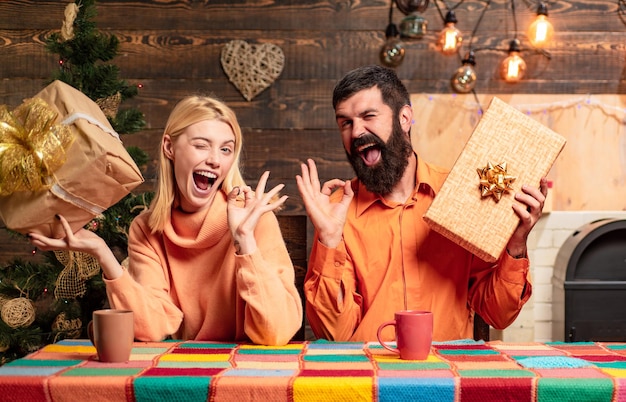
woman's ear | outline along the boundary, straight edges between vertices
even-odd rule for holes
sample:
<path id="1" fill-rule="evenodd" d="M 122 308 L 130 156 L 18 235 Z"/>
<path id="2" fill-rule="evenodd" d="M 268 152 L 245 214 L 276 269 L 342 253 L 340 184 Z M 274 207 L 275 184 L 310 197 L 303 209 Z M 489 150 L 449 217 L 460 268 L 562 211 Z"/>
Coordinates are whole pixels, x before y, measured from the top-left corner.
<path id="1" fill-rule="evenodd" d="M 162 149 L 164 154 L 168 159 L 172 160 L 174 159 L 173 144 L 170 135 L 165 134 L 163 138 L 162 143 Z"/>

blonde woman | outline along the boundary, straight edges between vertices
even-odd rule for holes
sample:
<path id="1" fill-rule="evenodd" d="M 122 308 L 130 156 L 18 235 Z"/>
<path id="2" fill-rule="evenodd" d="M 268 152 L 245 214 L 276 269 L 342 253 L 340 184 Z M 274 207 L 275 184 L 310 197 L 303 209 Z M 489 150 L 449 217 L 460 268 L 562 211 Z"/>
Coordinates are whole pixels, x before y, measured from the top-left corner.
<path id="1" fill-rule="evenodd" d="M 157 190 L 149 209 L 134 220 L 129 231 L 129 268 L 125 270 L 102 239 L 92 232 L 82 229 L 73 234 L 63 216 L 57 216 L 66 231 L 66 237 L 54 240 L 32 232 L 29 237 L 32 244 L 44 250 L 62 249 L 86 252 L 96 257 L 102 267 L 109 303 L 113 308 L 134 310 L 135 336 L 138 340 L 155 341 L 170 337 L 183 340 L 238 341 L 269 345 L 285 345 L 300 327 L 302 320 L 301 300 L 294 284 L 294 271 L 274 211 L 283 205 L 287 197 L 277 195 L 284 185 L 278 185 L 266 193 L 265 188 L 270 172 L 262 174 L 255 190 L 245 184 L 240 171 L 239 160 L 242 148 L 242 134 L 234 112 L 218 99 L 201 96 L 189 96 L 178 103 L 170 114 L 162 137 Z"/>

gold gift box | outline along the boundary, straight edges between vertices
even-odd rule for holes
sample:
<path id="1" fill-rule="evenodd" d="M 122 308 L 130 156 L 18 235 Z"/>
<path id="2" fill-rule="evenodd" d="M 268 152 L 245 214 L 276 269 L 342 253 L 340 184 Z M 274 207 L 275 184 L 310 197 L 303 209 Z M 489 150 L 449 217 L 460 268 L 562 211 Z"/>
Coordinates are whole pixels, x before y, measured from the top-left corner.
<path id="1" fill-rule="evenodd" d="M 99 106 L 84 94 L 71 86 L 60 81 L 55 81 L 33 97 L 45 101 L 52 110 L 58 114 L 55 124 L 69 125 L 74 135 L 73 143 L 66 153 L 66 162 L 54 173 L 50 187 L 34 191 L 18 191 L 0 197 L 0 217 L 8 228 L 21 233 L 35 232 L 54 237 L 60 237 L 64 235 L 61 225 L 55 218 L 55 214 L 62 214 L 68 221 L 73 231 L 77 231 L 95 217 L 120 200 L 144 181 L 140 171 L 128 153 Z"/>
<path id="2" fill-rule="evenodd" d="M 499 258 L 519 223 L 519 218 L 512 208 L 515 192 L 521 192 L 521 186 L 525 184 L 538 187 L 541 178 L 546 176 L 566 143 L 565 138 L 519 111 L 498 98 L 494 97 L 453 166 L 449 175 L 424 216 L 424 220 L 436 231 L 458 244 L 485 261 L 494 262 Z M 506 191 L 484 192 L 485 182 L 481 185 L 481 171 L 491 165 L 495 166 L 503 164 L 509 185 Z"/>

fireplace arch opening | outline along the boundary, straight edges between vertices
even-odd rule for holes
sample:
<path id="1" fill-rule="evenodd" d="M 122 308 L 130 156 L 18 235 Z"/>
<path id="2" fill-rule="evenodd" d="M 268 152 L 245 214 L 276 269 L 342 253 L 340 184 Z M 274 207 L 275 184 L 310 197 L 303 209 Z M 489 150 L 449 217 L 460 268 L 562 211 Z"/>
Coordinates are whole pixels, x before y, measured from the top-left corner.
<path id="1" fill-rule="evenodd" d="M 626 219 L 601 219 L 584 225 L 572 233 L 560 248 L 555 261 L 553 279 L 553 340 L 570 342 L 581 341 L 626 341 Z"/>

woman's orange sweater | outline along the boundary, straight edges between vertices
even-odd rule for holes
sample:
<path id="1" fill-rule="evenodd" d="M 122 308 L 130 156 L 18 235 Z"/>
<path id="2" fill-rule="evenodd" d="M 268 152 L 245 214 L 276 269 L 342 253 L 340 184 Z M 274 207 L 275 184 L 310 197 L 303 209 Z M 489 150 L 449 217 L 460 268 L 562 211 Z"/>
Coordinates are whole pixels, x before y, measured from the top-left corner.
<path id="1" fill-rule="evenodd" d="M 302 324 L 302 303 L 294 282 L 294 269 L 280 231 L 277 219 L 273 213 L 265 213 L 259 221 L 255 231 L 258 249 L 250 255 L 237 255 L 227 221 L 225 193 L 220 192 L 207 210 L 189 214 L 173 209 L 171 221 L 161 234 L 152 234 L 148 225 L 149 211 L 138 216 L 131 225 L 129 236 L 129 268 L 122 276 L 114 280 L 105 279 L 109 302 L 113 308 L 134 310 L 135 319 L 135 337 L 140 340 L 149 341 L 161 340 L 170 335 L 177 340 L 246 341 L 267 345 L 283 345 L 290 340 Z"/>

